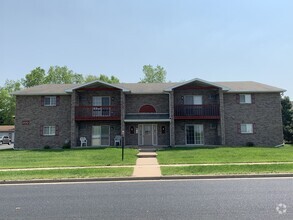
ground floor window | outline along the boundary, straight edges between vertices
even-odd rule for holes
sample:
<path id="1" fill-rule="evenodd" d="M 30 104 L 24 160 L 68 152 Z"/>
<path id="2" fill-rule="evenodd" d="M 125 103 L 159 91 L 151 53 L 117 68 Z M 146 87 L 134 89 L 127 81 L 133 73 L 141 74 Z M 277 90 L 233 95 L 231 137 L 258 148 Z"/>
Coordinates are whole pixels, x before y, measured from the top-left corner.
<path id="1" fill-rule="evenodd" d="M 106 125 L 101 125 L 103 126 L 92 126 L 92 146 L 109 146 L 110 144 L 110 126 Z"/>
<path id="2" fill-rule="evenodd" d="M 43 126 L 42 133 L 44 136 L 54 136 L 56 133 L 56 127 L 54 126 Z"/>
<path id="3" fill-rule="evenodd" d="M 253 132 L 253 124 L 241 124 L 240 129 L 241 133 L 244 134 L 252 134 Z"/>
<path id="4" fill-rule="evenodd" d="M 186 143 L 188 145 L 200 145 L 204 144 L 204 134 L 203 125 L 199 124 L 195 124 L 191 125 L 186 125 L 185 129 Z"/>

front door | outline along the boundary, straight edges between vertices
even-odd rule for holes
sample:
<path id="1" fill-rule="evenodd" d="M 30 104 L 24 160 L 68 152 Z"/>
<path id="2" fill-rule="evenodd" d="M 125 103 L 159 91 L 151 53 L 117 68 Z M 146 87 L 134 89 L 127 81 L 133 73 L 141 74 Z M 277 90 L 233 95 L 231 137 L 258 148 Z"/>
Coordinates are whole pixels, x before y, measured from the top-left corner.
<path id="1" fill-rule="evenodd" d="M 139 124 L 138 129 L 139 127 L 138 138 L 138 144 L 141 145 L 157 145 L 157 124 Z"/>
<path id="2" fill-rule="evenodd" d="M 110 129 L 108 125 L 104 125 L 102 126 L 92 126 L 92 146 L 109 146 L 110 144 Z"/>

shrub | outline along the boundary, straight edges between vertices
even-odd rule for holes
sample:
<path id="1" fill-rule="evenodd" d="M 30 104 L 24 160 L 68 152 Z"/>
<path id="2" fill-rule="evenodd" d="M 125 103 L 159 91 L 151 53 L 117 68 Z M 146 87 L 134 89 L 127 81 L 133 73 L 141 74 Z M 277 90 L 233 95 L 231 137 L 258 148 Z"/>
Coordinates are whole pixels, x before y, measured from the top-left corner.
<path id="1" fill-rule="evenodd" d="M 44 149 L 50 149 L 52 148 L 48 145 L 46 145 L 45 144 Z"/>
<path id="2" fill-rule="evenodd" d="M 69 141 L 64 143 L 62 148 L 65 149 L 70 149 L 71 147 L 71 142 Z"/>
<path id="3" fill-rule="evenodd" d="M 246 146 L 250 147 L 254 146 L 254 143 L 252 142 L 248 142 L 247 141 Z"/>

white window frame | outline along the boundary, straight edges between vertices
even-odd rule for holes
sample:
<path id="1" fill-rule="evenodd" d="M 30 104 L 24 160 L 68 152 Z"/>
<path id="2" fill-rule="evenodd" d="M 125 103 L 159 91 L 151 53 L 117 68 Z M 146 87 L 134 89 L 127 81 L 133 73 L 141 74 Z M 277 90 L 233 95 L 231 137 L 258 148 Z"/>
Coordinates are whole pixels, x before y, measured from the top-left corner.
<path id="1" fill-rule="evenodd" d="M 203 99 L 202 95 L 185 95 L 184 98 L 184 105 L 202 105 L 203 103 Z M 192 104 L 187 104 L 187 99 L 188 97 L 192 97 Z"/>
<path id="2" fill-rule="evenodd" d="M 44 106 L 56 106 L 57 104 L 57 97 L 55 96 L 44 96 Z M 48 104 L 47 102 L 46 104 L 46 100 L 49 100 Z"/>
<path id="3" fill-rule="evenodd" d="M 239 103 L 242 104 L 251 104 L 252 102 L 252 95 L 250 94 L 239 94 Z"/>
<path id="4" fill-rule="evenodd" d="M 43 126 L 43 136 L 55 136 L 56 134 L 56 126 Z"/>
<path id="5" fill-rule="evenodd" d="M 204 125 L 202 124 L 186 124 L 185 127 L 185 145 L 193 145 L 193 146 L 197 145 L 201 146 L 199 145 L 204 145 Z M 189 126 L 193 126 L 194 128 L 194 143 L 192 144 L 188 144 L 187 141 L 188 143 L 187 136 L 187 127 Z M 197 142 L 196 137 L 196 128 L 199 129 L 199 126 L 201 130 L 202 128 L 202 132 L 199 137 L 199 142 L 201 143 L 196 143 Z"/>
<path id="6" fill-rule="evenodd" d="M 243 134 L 253 134 L 254 132 L 254 128 L 253 124 L 248 124 L 248 123 L 246 124 L 240 124 L 240 133 Z"/>
<path id="7" fill-rule="evenodd" d="M 92 116 L 95 117 L 107 117 L 111 115 L 111 108 L 109 107 L 102 107 L 105 106 L 111 106 L 111 100 L 110 96 L 93 96 L 92 99 L 92 106 L 94 106 L 92 110 Z M 109 104 L 110 105 L 103 105 L 103 98 L 106 98 L 108 100 Z"/>

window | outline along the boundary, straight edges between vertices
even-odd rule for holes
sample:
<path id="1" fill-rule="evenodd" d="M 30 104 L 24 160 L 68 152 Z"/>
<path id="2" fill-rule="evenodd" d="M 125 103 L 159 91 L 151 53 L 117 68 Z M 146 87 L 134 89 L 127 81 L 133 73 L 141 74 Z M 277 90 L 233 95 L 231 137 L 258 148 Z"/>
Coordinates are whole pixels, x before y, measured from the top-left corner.
<path id="1" fill-rule="evenodd" d="M 185 96 L 184 97 L 184 104 L 187 105 L 202 105 L 202 96 L 200 95 L 187 95 Z"/>
<path id="2" fill-rule="evenodd" d="M 106 96 L 93 96 L 92 99 L 92 105 L 96 107 L 93 108 L 92 116 L 95 117 L 110 116 L 110 108 L 111 110 L 110 103 L 110 97 Z"/>
<path id="3" fill-rule="evenodd" d="M 56 96 L 45 96 L 44 99 L 44 106 L 56 106 L 56 102 L 57 104 L 56 100 Z"/>
<path id="4" fill-rule="evenodd" d="M 43 129 L 43 135 L 46 136 L 52 136 L 56 135 L 56 127 L 54 126 L 44 126 Z"/>
<path id="5" fill-rule="evenodd" d="M 252 99 L 251 94 L 240 94 L 239 96 L 240 104 L 251 104 L 252 103 Z"/>
<path id="6" fill-rule="evenodd" d="M 240 127 L 240 132 L 243 134 L 252 134 L 253 132 L 253 124 L 241 124 Z"/>

